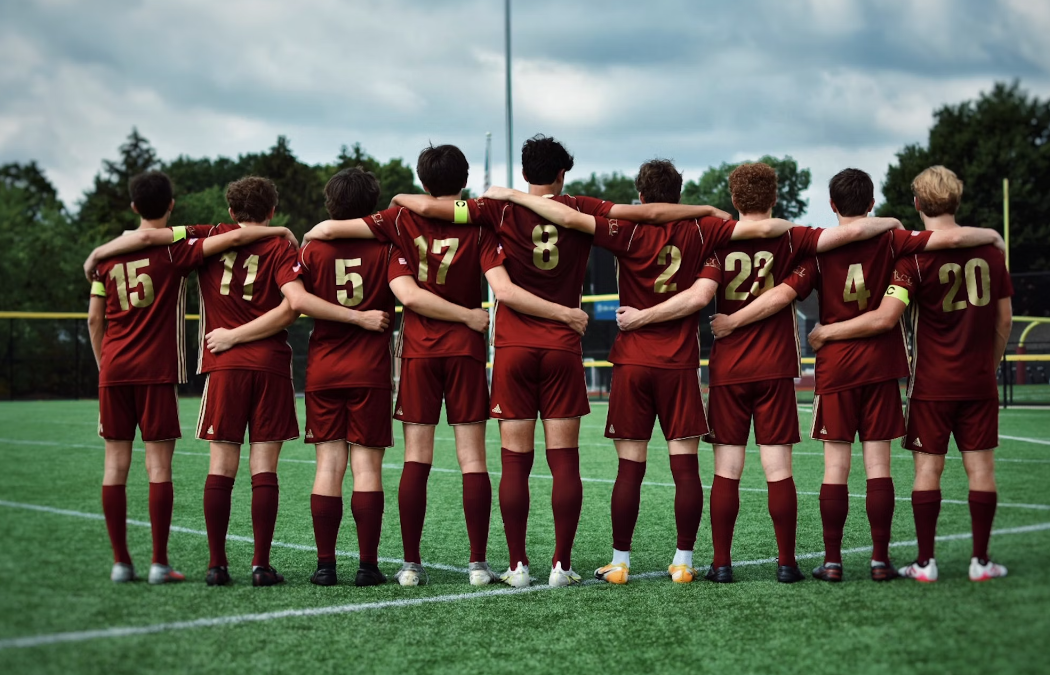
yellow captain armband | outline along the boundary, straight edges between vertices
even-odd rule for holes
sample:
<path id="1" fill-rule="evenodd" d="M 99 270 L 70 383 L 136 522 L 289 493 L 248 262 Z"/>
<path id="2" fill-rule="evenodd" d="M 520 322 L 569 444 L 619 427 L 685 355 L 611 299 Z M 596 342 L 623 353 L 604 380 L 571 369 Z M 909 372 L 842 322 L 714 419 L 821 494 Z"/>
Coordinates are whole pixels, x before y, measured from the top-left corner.
<path id="1" fill-rule="evenodd" d="M 177 226 L 172 228 L 173 243 L 174 243 L 187 238 L 187 228 L 184 226 Z"/>
<path id="2" fill-rule="evenodd" d="M 465 200 L 456 200 L 454 203 L 454 223 L 459 224 L 464 224 L 469 223 L 469 209 Z"/>
<path id="3" fill-rule="evenodd" d="M 888 297 L 892 297 L 904 303 L 906 306 L 910 304 L 909 291 L 904 287 L 896 285 L 890 285 L 885 294 Z"/>
<path id="4" fill-rule="evenodd" d="M 91 286 L 91 290 L 90 294 L 94 296 L 106 297 L 106 292 L 104 283 L 100 281 L 93 281 Z"/>

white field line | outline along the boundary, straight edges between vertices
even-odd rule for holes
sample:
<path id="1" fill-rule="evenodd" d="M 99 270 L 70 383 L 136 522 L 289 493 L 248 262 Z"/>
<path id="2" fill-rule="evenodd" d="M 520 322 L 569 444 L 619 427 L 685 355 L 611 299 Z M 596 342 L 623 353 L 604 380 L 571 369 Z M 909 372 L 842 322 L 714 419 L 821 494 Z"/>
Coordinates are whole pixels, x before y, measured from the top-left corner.
<path id="1" fill-rule="evenodd" d="M 139 626 L 119 627 L 38 635 L 0 640 L 0 650 L 43 646 L 47 645 L 143 635 L 182 630 L 263 622 L 284 619 L 348 614 L 362 611 L 419 606 L 424 604 L 452 602 L 551 590 L 550 586 L 536 585 L 523 588 L 497 588 L 484 591 L 363 603 L 355 603 L 332 606 L 281 610 L 270 612 L 223 616 Z M 1050 522 L 1012 528 L 993 530 L 992 534 L 998 536 L 1029 533 L 1050 530 Z M 734 562 L 734 566 L 752 566 L 778 562 L 776 557 Z M 653 571 L 630 576 L 635 580 L 641 580 L 667 577 L 666 571 Z M 970 539 L 971 533 L 936 536 L 936 541 L 950 541 Z M 824 551 L 799 554 L 795 558 L 802 560 L 823 557 Z M 843 549 L 844 555 L 871 551 L 871 546 Z M 917 542 L 913 540 L 904 542 L 891 542 L 890 547 L 916 546 Z M 587 580 L 580 585 L 588 586 L 600 583 L 595 580 Z M 60 509 L 52 509 L 48 512 L 63 513 Z"/>
<path id="2" fill-rule="evenodd" d="M 1046 445 L 1050 446 L 1050 441 L 1046 440 L 1022 437 L 1011 436 L 1007 435 L 1000 435 L 999 438 L 1004 439 L 1016 441 L 1025 442 L 1036 444 Z"/>

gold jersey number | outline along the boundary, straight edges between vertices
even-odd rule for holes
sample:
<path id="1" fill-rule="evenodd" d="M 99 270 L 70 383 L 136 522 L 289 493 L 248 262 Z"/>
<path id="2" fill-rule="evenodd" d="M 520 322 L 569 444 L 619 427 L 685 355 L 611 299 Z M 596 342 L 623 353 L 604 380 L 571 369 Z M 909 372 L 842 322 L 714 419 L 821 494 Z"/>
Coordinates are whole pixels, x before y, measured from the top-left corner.
<path id="1" fill-rule="evenodd" d="M 773 279 L 771 274 L 774 255 L 767 251 L 759 251 L 754 254 L 753 258 L 744 252 L 735 251 L 726 256 L 725 268 L 726 272 L 740 271 L 726 287 L 725 296 L 726 300 L 742 301 L 747 300 L 749 295 L 756 297 L 773 288 Z M 756 272 L 755 280 L 748 291 L 739 291 L 740 288 L 750 276 L 752 271 Z"/>
<path id="2" fill-rule="evenodd" d="M 127 311 L 130 307 L 143 308 L 150 306 L 155 298 L 152 280 L 146 272 L 139 272 L 140 268 L 148 267 L 149 259 L 136 260 L 125 265 L 118 263 L 110 270 L 109 275 L 114 281 L 117 288 L 119 303 L 122 311 Z"/>
<path id="3" fill-rule="evenodd" d="M 258 271 L 260 256 L 253 254 L 246 257 L 242 266 L 247 271 L 242 290 L 242 298 L 246 301 L 252 301 L 254 286 Z M 233 271 L 238 255 L 238 251 L 228 251 L 222 257 L 224 269 L 220 284 L 220 295 L 230 295 L 230 288 L 233 277 Z"/>
<path id="4" fill-rule="evenodd" d="M 862 311 L 866 309 L 868 305 L 868 301 L 871 296 L 870 292 L 866 287 L 862 264 L 851 264 L 848 269 L 843 292 L 843 302 L 857 302 L 860 310 Z"/>
<path id="5" fill-rule="evenodd" d="M 659 275 L 655 283 L 654 289 L 655 293 L 673 293 L 677 292 L 677 282 L 669 282 L 679 270 L 682 262 L 681 250 L 675 246 L 668 245 L 663 247 L 659 253 L 657 261 L 658 265 L 667 265 L 666 269 Z"/>
<path id="6" fill-rule="evenodd" d="M 362 258 L 335 260 L 335 271 L 338 302 L 347 307 L 355 307 L 363 301 L 364 293 L 362 276 L 356 272 L 348 271 L 349 269 L 362 266 Z M 349 291 L 344 287 L 350 285 Z"/>
<path id="7" fill-rule="evenodd" d="M 968 261 L 964 267 L 954 263 L 946 263 L 939 269 L 939 280 L 942 285 L 952 284 L 942 303 L 942 310 L 946 313 L 965 309 L 968 301 L 971 306 L 980 307 L 989 304 L 991 298 L 990 283 L 990 267 L 985 259 L 975 258 Z M 966 288 L 966 300 L 961 299 L 955 300 L 964 281 Z"/>
<path id="8" fill-rule="evenodd" d="M 429 247 L 426 238 L 421 235 L 413 239 L 419 255 L 419 261 L 417 278 L 420 283 L 426 283 L 429 277 L 428 248 L 436 255 L 444 254 L 439 265 L 436 281 L 438 285 L 445 285 L 448 271 L 458 250 L 459 238 L 435 239 Z"/>
<path id="9" fill-rule="evenodd" d="M 559 252 L 556 245 L 558 241 L 558 232 L 556 226 L 549 224 L 535 226 L 532 235 L 532 240 L 534 245 L 533 260 L 535 267 L 544 271 L 548 271 L 557 267 L 559 260 Z"/>

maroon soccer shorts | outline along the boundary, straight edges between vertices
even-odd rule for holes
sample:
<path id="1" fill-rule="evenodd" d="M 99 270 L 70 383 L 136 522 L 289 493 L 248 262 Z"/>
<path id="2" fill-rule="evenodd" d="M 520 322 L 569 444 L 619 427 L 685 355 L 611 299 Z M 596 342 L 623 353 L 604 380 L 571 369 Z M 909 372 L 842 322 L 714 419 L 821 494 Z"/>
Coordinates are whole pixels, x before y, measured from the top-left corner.
<path id="1" fill-rule="evenodd" d="M 760 445 L 792 445 L 800 442 L 798 413 L 793 380 L 789 378 L 776 379 L 711 387 L 708 400 L 708 414 L 711 431 L 705 438 L 710 443 L 723 445 L 746 446 L 753 418 L 756 442 Z"/>
<path id="2" fill-rule="evenodd" d="M 584 369 L 580 355 L 569 351 L 521 347 L 496 347 L 492 377 L 492 391 L 489 403 L 490 415 L 494 418 L 504 420 L 536 420 L 538 415 L 543 419 L 569 419 L 582 417 L 590 412 Z"/>
<path id="3" fill-rule="evenodd" d="M 898 381 L 893 379 L 814 397 L 812 437 L 817 440 L 852 443 L 858 432 L 861 441 L 888 441 L 904 436 L 906 431 Z"/>
<path id="4" fill-rule="evenodd" d="M 991 450 L 998 446 L 998 401 L 994 399 L 970 400 L 942 400 L 934 401 L 909 399 L 907 409 L 907 432 L 903 445 L 906 449 L 927 454 L 946 455 L 948 450 L 949 435 L 953 435 L 960 452 Z"/>
<path id="5" fill-rule="evenodd" d="M 450 425 L 477 423 L 488 419 L 488 392 L 485 363 L 467 356 L 428 358 L 403 358 L 401 362 L 400 379 L 394 418 L 410 424 L 436 425 L 440 418 L 440 412 L 443 398 L 446 406 L 446 419 Z"/>
<path id="6" fill-rule="evenodd" d="M 667 369 L 630 365 L 615 365 L 613 371 L 605 436 L 612 439 L 650 441 L 655 421 L 658 416 L 665 439 L 676 440 L 699 437 L 709 432 L 702 396 L 698 372 L 694 369 Z"/>
<path id="7" fill-rule="evenodd" d="M 197 431 L 197 439 L 243 445 L 246 426 L 250 443 L 280 442 L 294 440 L 299 434 L 295 405 L 295 394 L 291 378 L 264 371 L 246 370 L 219 370 L 209 374 L 205 385 Z"/>
<path id="8" fill-rule="evenodd" d="M 178 412 L 177 384 L 151 384 L 147 385 L 120 385 L 99 387 L 99 436 L 107 440 L 122 441 L 134 441 L 136 426 L 141 430 L 142 441 L 149 442 L 181 439 L 181 429 Z"/>
<path id="9" fill-rule="evenodd" d="M 387 448 L 393 446 L 391 414 L 392 395 L 389 389 L 356 387 L 310 391 L 305 394 L 306 412 L 306 429 L 305 442 L 313 444 L 344 440 L 349 443 L 374 448 Z"/>

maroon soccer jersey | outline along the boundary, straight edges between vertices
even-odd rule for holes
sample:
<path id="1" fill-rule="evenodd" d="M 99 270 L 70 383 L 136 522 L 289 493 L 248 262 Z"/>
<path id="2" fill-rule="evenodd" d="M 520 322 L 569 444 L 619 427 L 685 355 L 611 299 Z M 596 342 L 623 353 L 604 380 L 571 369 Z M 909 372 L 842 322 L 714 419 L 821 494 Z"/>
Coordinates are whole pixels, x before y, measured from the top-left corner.
<path id="1" fill-rule="evenodd" d="M 308 242 L 299 252 L 298 273 L 307 290 L 320 298 L 358 311 L 379 310 L 394 316 L 394 296 L 388 285 L 391 263 L 399 270 L 403 268 L 394 256 L 400 256 L 391 245 L 369 240 L 346 240 Z M 306 390 L 311 391 L 338 388 L 365 387 L 390 389 L 392 385 L 390 339 L 394 329 L 393 320 L 385 332 L 370 331 L 350 324 L 316 319 L 308 347 Z"/>
<path id="2" fill-rule="evenodd" d="M 890 283 L 896 257 L 917 253 L 924 248 L 932 233 L 893 230 L 871 239 L 850 244 L 812 258 L 797 267 L 785 281 L 795 289 L 800 299 L 805 299 L 813 289 L 818 289 L 820 296 L 820 322 L 825 325 L 847 320 L 876 309 Z M 829 342 L 816 354 L 815 393 L 822 394 L 845 390 L 863 385 L 907 376 L 909 371 L 903 331 L 902 327 L 868 338 Z"/>
<path id="3" fill-rule="evenodd" d="M 418 285 L 450 302 L 472 309 L 480 308 L 482 301 L 481 275 L 503 263 L 498 242 L 492 231 L 479 225 L 462 225 L 421 217 L 404 208 L 394 207 L 377 213 L 364 219 L 379 241 L 393 244 L 400 250 L 405 261 L 401 275 L 414 274 Z M 398 355 L 407 358 L 424 358 L 444 356 L 468 356 L 483 361 L 487 360 L 485 337 L 464 324 L 427 318 L 405 309 L 399 338 Z"/>
<path id="4" fill-rule="evenodd" d="M 165 246 L 158 246 L 105 260 L 97 267 L 97 273 L 105 287 L 107 325 L 103 340 L 99 382 L 100 386 L 135 384 L 172 384 L 186 382 L 185 344 L 186 279 L 191 270 L 203 264 L 204 258 L 199 239 L 184 240 Z M 183 228 L 174 228 L 176 238 Z"/>
<path id="5" fill-rule="evenodd" d="M 515 284 L 541 298 L 568 307 L 579 309 L 592 239 L 590 235 L 551 224 L 527 208 L 506 201 L 478 199 L 468 201 L 471 220 L 491 227 L 497 234 L 505 256 L 505 266 L 511 279 Z M 498 306 L 496 311 L 494 343 L 496 347 L 515 346 L 565 350 L 582 355 L 581 337 L 564 323 L 521 314 L 506 306 Z M 581 212 L 596 216 L 605 216 L 612 207 L 613 203 L 593 198 L 562 195 L 552 198 Z"/>
<path id="6" fill-rule="evenodd" d="M 281 304 L 283 298 L 280 287 L 298 278 L 294 269 L 297 254 L 291 243 L 284 239 L 274 237 L 261 240 L 210 258 L 198 273 L 201 304 L 199 373 L 208 373 L 220 370 L 256 370 L 291 376 L 291 349 L 287 342 L 287 331 L 282 331 L 268 338 L 238 345 L 220 354 L 214 354 L 206 348 L 205 334 L 217 328 L 232 329 L 258 318 Z M 213 236 L 234 230 L 238 224 L 222 224 L 214 226 L 193 226 L 193 232 Z"/>
<path id="7" fill-rule="evenodd" d="M 906 256 L 896 262 L 892 284 L 907 288 L 911 296 L 913 360 L 909 397 L 927 400 L 971 400 L 998 397 L 996 366 L 994 362 L 998 300 L 1013 296 L 1013 289 L 1003 253 L 991 245 L 973 248 L 939 251 Z"/>
<path id="8" fill-rule="evenodd" d="M 596 220 L 595 243 L 616 255 L 618 263 L 618 283 L 620 304 L 640 309 L 652 307 L 691 287 L 699 275 L 704 262 L 716 249 L 729 243 L 737 221 L 710 217 L 697 220 L 678 221 L 661 225 L 642 225 L 598 216 Z M 608 359 L 615 364 L 650 366 L 661 368 L 698 368 L 700 359 L 699 342 L 699 313 L 676 320 L 651 324 L 635 331 L 618 332 Z"/>
<path id="9" fill-rule="evenodd" d="M 718 313 L 730 315 L 747 306 L 757 297 L 783 281 L 800 261 L 815 254 L 821 228 L 794 227 L 782 236 L 771 239 L 737 240 L 718 250 L 706 263 L 700 277 L 718 281 L 717 307 Z M 710 361 L 710 384 L 714 386 L 799 377 L 799 344 L 795 309 L 793 304 L 765 320 L 748 325 L 713 343 Z"/>

